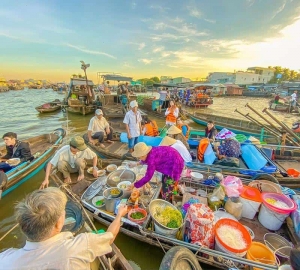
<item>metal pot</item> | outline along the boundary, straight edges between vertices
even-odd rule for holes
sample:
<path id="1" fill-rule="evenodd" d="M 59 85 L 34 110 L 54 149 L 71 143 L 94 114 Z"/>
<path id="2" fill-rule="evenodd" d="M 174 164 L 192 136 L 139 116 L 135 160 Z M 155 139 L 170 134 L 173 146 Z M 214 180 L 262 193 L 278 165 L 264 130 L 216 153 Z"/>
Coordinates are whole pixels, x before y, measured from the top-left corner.
<path id="1" fill-rule="evenodd" d="M 105 190 L 104 190 L 103 194 L 104 198 L 106 211 L 114 213 L 112 212 L 114 212 L 117 201 L 119 201 L 122 196 L 123 196 L 123 192 L 122 190 L 118 188 L 116 189 L 119 189 L 120 193 L 117 197 L 112 197 L 111 194 L 111 190 L 116 188 L 109 188 Z"/>
<path id="2" fill-rule="evenodd" d="M 121 170 L 117 170 L 113 172 L 110 173 L 107 178 L 107 185 L 109 185 L 111 187 L 116 187 L 120 182 L 125 181 L 129 181 L 132 183 L 135 181 L 136 177 L 135 173 L 133 171 L 126 169 L 125 172 L 122 168 Z M 121 174 L 121 176 L 118 182 L 113 181 L 113 177 L 118 176 L 120 176 Z"/>

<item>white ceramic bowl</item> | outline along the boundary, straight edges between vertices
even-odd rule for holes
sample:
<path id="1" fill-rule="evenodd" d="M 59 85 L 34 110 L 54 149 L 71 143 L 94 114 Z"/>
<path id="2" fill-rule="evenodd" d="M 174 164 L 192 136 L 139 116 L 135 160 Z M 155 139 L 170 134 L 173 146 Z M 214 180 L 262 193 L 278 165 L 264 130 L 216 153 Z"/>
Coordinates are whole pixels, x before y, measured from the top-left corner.
<path id="1" fill-rule="evenodd" d="M 113 164 L 109 164 L 111 165 L 108 165 L 106 169 L 109 173 L 114 171 L 117 170 L 117 165 Z"/>
<path id="2" fill-rule="evenodd" d="M 117 186 L 117 188 L 121 188 L 119 189 L 123 190 L 123 198 L 129 198 L 132 192 L 132 190 L 127 190 L 127 187 L 131 185 L 132 183 L 129 181 L 124 181 L 120 182 Z M 121 186 L 126 185 L 126 187 L 124 188 Z"/>
<path id="3" fill-rule="evenodd" d="M 198 180 L 198 181 L 203 179 L 203 175 L 201 173 L 195 172 L 191 172 L 191 176 L 193 180 Z"/>
<path id="4" fill-rule="evenodd" d="M 92 199 L 92 203 L 95 207 L 99 208 L 105 205 L 104 197 L 102 196 L 96 196 Z M 103 203 L 99 205 L 97 205 L 98 200 L 99 201 L 102 201 Z"/>

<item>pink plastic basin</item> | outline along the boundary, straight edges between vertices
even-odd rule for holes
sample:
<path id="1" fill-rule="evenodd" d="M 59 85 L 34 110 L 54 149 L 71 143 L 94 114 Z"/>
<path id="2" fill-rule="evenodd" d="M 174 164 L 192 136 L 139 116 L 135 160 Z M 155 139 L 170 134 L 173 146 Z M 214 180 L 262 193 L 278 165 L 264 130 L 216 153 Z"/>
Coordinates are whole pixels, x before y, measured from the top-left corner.
<path id="1" fill-rule="evenodd" d="M 262 193 L 262 200 L 264 205 L 269 208 L 269 209 L 281 214 L 288 214 L 294 211 L 297 207 L 297 205 L 294 201 L 283 194 L 275 193 Z M 276 200 L 281 201 L 288 205 L 289 208 L 286 209 L 277 207 L 271 204 L 266 201 L 267 198 L 271 198 Z"/>

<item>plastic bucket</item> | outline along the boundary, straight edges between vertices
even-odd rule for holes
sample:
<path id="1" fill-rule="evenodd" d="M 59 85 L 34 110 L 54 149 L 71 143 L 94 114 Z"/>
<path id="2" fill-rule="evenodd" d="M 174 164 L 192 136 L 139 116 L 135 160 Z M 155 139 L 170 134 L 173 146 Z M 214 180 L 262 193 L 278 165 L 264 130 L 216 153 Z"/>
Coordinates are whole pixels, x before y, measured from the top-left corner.
<path id="1" fill-rule="evenodd" d="M 277 213 L 273 210 L 268 208 L 265 204 L 262 204 L 258 217 L 259 222 L 266 228 L 270 230 L 275 231 L 279 229 L 282 225 L 285 220 L 289 215 L 290 214 L 285 214 Z"/>
<path id="2" fill-rule="evenodd" d="M 240 197 L 240 200 L 243 205 L 242 212 L 242 217 L 248 218 L 249 219 L 253 219 L 258 211 L 259 208 L 261 204 L 260 202 L 253 201 L 246 199 L 242 197 Z"/>
<path id="3" fill-rule="evenodd" d="M 223 252 L 228 254 L 233 255 L 240 257 L 244 257 L 246 255 L 247 251 L 246 251 L 239 253 L 234 253 L 228 250 L 223 246 L 222 245 L 217 239 L 216 237 L 215 240 L 215 250 Z"/>
<path id="4" fill-rule="evenodd" d="M 250 260 L 267 264 L 273 265 L 277 265 L 276 257 L 275 256 L 273 252 L 265 245 L 261 243 L 257 242 L 252 242 L 252 243 L 247 253 L 246 258 Z M 253 270 L 264 270 L 262 269 L 253 267 Z"/>

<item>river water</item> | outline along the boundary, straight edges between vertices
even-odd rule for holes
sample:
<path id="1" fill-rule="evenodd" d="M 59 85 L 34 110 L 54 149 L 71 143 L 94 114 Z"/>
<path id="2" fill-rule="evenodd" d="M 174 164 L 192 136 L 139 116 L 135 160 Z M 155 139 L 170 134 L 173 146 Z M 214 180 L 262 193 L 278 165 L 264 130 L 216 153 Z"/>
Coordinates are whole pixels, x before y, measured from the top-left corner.
<path id="1" fill-rule="evenodd" d="M 62 127 L 68 130 L 68 135 L 75 135 L 81 133 L 86 130 L 91 116 L 66 115 L 61 112 L 56 112 L 48 114 L 39 114 L 35 109 L 35 107 L 58 98 L 63 99 L 62 95 L 50 89 L 46 90 L 32 90 L 29 89 L 25 90 L 0 93 L 0 106 L 1 110 L 0 127 L 0 136 L 9 131 L 16 132 L 19 139 L 22 139 L 44 133 L 52 132 L 54 129 Z M 135 262 L 143 269 L 158 269 L 164 254 L 162 250 L 143 243 L 121 234 L 117 237 L 116 243 L 119 247 L 126 258 Z M 16 224 L 13 215 L 13 208 L 15 203 L 24 198 L 24 196 L 34 190 L 39 188 L 40 184 L 44 177 L 43 171 L 33 177 L 11 193 L 0 200 L 0 238 L 11 228 Z M 250 115 L 255 116 L 249 109 L 245 107 L 246 102 L 250 104 L 259 111 L 268 106 L 268 99 L 260 98 L 238 97 L 219 97 L 214 99 L 214 104 L 208 108 L 199 110 L 208 113 L 229 116 L 243 119 L 243 117 L 233 111 L 237 108 L 244 113 L 250 112 Z M 19 229 L 15 229 L 6 237 L 0 243 L 0 251 L 10 247 L 23 247 L 25 240 Z M 274 112 L 274 115 L 289 126 L 295 121 L 299 119 L 298 114 L 289 114 Z M 194 123 L 190 123 L 193 128 L 203 128 Z M 164 124 L 162 120 L 156 119 L 160 127 Z M 100 229 L 101 225 L 96 224 Z M 4 143 L 1 140 L 0 145 Z"/>

